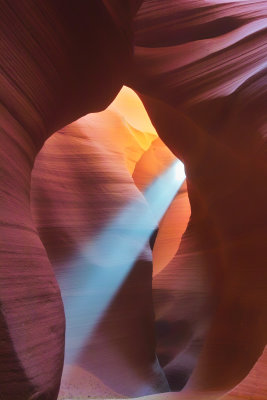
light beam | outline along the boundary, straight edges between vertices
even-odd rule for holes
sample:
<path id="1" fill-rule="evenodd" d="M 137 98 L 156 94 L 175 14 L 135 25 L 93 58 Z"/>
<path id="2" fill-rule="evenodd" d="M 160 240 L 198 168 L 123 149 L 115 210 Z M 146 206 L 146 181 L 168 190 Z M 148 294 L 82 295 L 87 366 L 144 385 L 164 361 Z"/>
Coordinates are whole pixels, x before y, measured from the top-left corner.
<path id="1" fill-rule="evenodd" d="M 128 204 L 103 230 L 96 235 L 95 239 L 83 247 L 72 263 L 62 269 L 62 273 L 57 276 L 61 289 L 66 315 L 66 361 L 70 363 L 74 362 L 83 346 L 89 339 L 126 278 L 139 255 L 144 248 L 152 233 L 157 226 L 183 182 L 185 178 L 183 163 L 177 160 L 143 192 L 150 208 L 143 199 Z M 88 304 L 93 304 L 93 311 L 88 315 L 88 308 Z"/>

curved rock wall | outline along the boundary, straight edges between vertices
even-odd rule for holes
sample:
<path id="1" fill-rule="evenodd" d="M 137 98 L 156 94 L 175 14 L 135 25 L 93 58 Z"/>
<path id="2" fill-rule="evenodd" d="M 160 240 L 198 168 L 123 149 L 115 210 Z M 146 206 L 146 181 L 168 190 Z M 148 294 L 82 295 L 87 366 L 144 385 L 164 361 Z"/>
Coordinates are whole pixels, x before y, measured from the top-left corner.
<path id="1" fill-rule="evenodd" d="M 156 275 L 172 260 L 178 249 L 182 235 L 186 228 L 191 212 L 187 193 L 186 182 L 184 182 L 161 220 L 159 224 L 159 229 L 157 234 L 153 251 L 153 274 Z M 176 158 L 160 138 L 158 138 L 152 142 L 148 150 L 145 152 L 137 163 L 134 170 L 133 177 L 135 183 L 142 192 L 153 182 L 156 177 L 161 175 L 163 172 Z"/>
<path id="2" fill-rule="evenodd" d="M 59 1 L 31 1 L 0 1 L 1 34 L 0 83 L 1 115 L 0 119 L 1 139 L 1 265 L 1 309 L 0 396 L 5 399 L 21 400 L 56 399 L 60 381 L 63 359 L 65 321 L 60 292 L 45 251 L 32 220 L 30 208 L 30 186 L 31 172 L 35 157 L 47 137 L 56 130 L 84 114 L 105 108 L 121 88 L 124 73 L 117 74 L 120 68 L 124 72 L 131 56 L 130 32 L 127 40 L 103 4 L 94 0 L 87 3 L 80 1 L 73 6 L 70 2 L 63 4 Z M 125 31 L 130 31 L 129 25 Z"/>
<path id="3" fill-rule="evenodd" d="M 140 93 L 152 121 L 162 139 L 176 155 L 182 158 L 185 162 L 192 213 L 190 223 L 184 236 L 176 258 L 166 269 L 165 274 L 173 268 L 176 272 L 167 276 L 162 281 L 163 288 L 169 285 L 167 277 L 175 287 L 175 278 L 184 268 L 188 273 L 194 264 L 209 283 L 209 319 L 205 322 L 207 315 L 203 315 L 202 343 L 193 363 L 194 370 L 181 396 L 191 395 L 203 398 L 216 397 L 232 388 L 246 376 L 263 351 L 266 341 L 266 296 L 267 278 L 265 270 L 264 230 L 266 225 L 266 184 L 265 129 L 266 119 L 263 105 L 266 101 L 265 73 L 266 53 L 266 3 L 262 1 L 250 2 L 189 1 L 185 2 L 168 1 L 163 3 L 156 0 L 143 2 L 135 21 L 135 63 L 130 84 Z M 179 362 L 177 358 L 177 365 L 172 364 L 173 371 L 169 370 L 170 376 L 174 376 Z M 171 313 L 173 318 L 183 310 L 182 306 Z M 179 291 L 183 283 L 183 278 L 176 284 L 175 291 Z M 200 305 L 198 301 L 194 305 L 196 311 Z"/>
<path id="4" fill-rule="evenodd" d="M 148 210 L 128 171 L 142 184 L 142 173 L 154 174 L 145 168 L 145 159 L 150 160 L 154 131 L 145 136 L 137 127 L 122 123 L 128 134 L 117 144 L 110 130 L 110 148 L 103 129 L 95 129 L 98 117 L 91 116 L 74 123 L 48 140 L 38 159 L 39 166 L 32 177 L 35 187 L 31 195 L 31 173 L 36 156 L 46 140 L 52 133 L 87 113 L 104 110 L 125 82 L 140 94 L 160 138 L 185 163 L 191 216 L 176 256 L 154 278 L 154 294 L 159 357 L 171 387 L 182 392 L 159 396 L 178 399 L 215 399 L 237 386 L 226 398 L 243 398 L 264 399 L 266 395 L 263 376 L 266 370 L 265 346 L 267 329 L 266 310 L 266 177 L 266 18 L 266 1 L 193 0 L 185 1 L 165 0 L 93 1 L 76 3 L 55 1 L 0 1 L 1 33 L 0 81 L 1 119 L 1 239 L 2 261 L 0 297 L 0 398 L 16 400 L 53 400 L 57 398 L 62 370 L 65 322 L 60 291 L 50 263 L 54 264 L 59 279 L 69 283 L 64 298 L 75 297 L 76 284 L 71 275 L 73 256 L 80 252 L 79 241 L 87 242 L 128 200 L 135 199 Z M 128 278 L 109 305 L 108 311 L 84 347 L 85 351 L 70 367 L 74 375 L 80 367 L 89 376 L 98 375 L 116 391 L 136 396 L 169 389 L 154 353 L 153 312 L 151 294 L 151 253 L 146 247 Z M 93 183 L 96 174 L 102 196 L 93 192 L 94 198 L 88 199 L 88 181 Z M 164 220 L 175 215 L 169 211 L 162 220 L 154 252 L 169 232 L 164 233 Z M 105 367 L 97 363 L 96 348 L 109 354 Z M 77 345 L 75 333 L 67 344 L 66 361 Z M 121 127 L 122 121 L 109 109 L 107 122 Z M 87 138 L 87 125 L 98 133 L 101 142 Z M 73 327 L 79 326 L 86 313 L 85 309 L 74 318 Z M 122 350 L 113 370 L 114 348 Z M 103 208 L 98 219 L 94 207 Z M 92 318 L 95 309 L 88 304 Z M 138 391 L 128 389 L 137 383 Z M 134 61 L 132 45 L 135 40 Z"/>
<path id="5" fill-rule="evenodd" d="M 156 135 L 139 131 L 129 125 L 115 109 L 116 103 L 102 113 L 88 115 L 54 134 L 45 144 L 36 160 L 32 178 L 31 200 L 33 217 L 61 288 L 67 322 L 65 358 L 65 372 L 62 379 L 63 390 L 67 385 L 77 385 L 76 366 L 97 377 L 112 390 L 123 395 L 131 396 L 157 393 L 169 389 L 155 356 L 154 323 L 151 292 L 152 270 L 151 252 L 147 245 L 134 263 L 127 277 L 123 279 L 119 288 L 115 290 L 99 320 L 95 321 L 94 315 L 97 311 L 105 285 L 112 285 L 112 281 L 96 280 L 98 271 L 112 268 L 114 279 L 118 278 L 120 265 L 109 265 L 118 252 L 123 258 L 123 240 L 127 240 L 127 232 L 132 227 L 127 225 L 128 219 L 118 228 L 114 222 L 108 241 L 116 243 L 117 248 L 109 249 L 110 244 L 103 241 L 100 251 L 104 256 L 98 255 L 97 268 L 93 267 L 97 260 L 91 257 L 90 248 L 96 246 L 94 237 L 103 235 L 111 221 L 134 203 L 139 203 L 145 213 L 149 212 L 147 204 L 135 185 L 126 165 L 132 167 L 141 156 L 145 139 L 149 142 Z M 89 388 L 80 386 L 80 395 Z M 89 284 L 93 278 L 94 288 Z M 72 312 L 72 303 L 76 306 Z"/>

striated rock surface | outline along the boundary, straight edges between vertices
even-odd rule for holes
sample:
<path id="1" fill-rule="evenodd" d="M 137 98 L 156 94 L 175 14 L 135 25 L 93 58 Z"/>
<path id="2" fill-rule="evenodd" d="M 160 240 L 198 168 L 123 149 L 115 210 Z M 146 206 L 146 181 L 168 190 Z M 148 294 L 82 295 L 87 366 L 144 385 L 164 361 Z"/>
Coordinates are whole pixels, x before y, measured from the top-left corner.
<path id="1" fill-rule="evenodd" d="M 105 108 L 119 91 L 131 56 L 131 43 L 130 24 L 123 33 L 101 1 L 95 0 L 88 2 L 79 1 L 74 5 L 70 2 L 64 4 L 60 1 L 0 1 L 1 32 L 0 87 L 1 115 L 0 119 L 1 141 L 0 167 L 1 171 L 1 258 L 0 301 L 1 305 L 0 324 L 0 397 L 6 400 L 56 400 L 58 391 L 63 363 L 65 321 L 60 292 L 45 250 L 33 223 L 30 208 L 30 188 L 31 172 L 35 157 L 47 137 L 58 129 L 82 115 Z"/>
<path id="2" fill-rule="evenodd" d="M 110 224 L 133 201 L 149 213 L 149 207 L 135 186 L 142 187 L 160 170 L 161 161 L 152 170 L 148 165 L 158 145 L 164 160 L 173 157 L 155 138 L 155 132 L 135 126 L 128 115 L 125 122 L 115 107 L 98 116 L 87 117 L 59 130 L 87 113 L 104 110 L 125 82 L 140 94 L 160 138 L 185 163 L 191 216 L 175 257 L 170 261 L 180 240 L 181 231 L 168 228 L 186 220 L 178 212 L 182 199 L 179 194 L 161 222 L 154 248 L 155 271 L 154 292 L 158 355 L 171 388 L 182 392 L 154 395 L 171 399 L 209 400 L 218 398 L 262 400 L 266 398 L 266 336 L 267 332 L 266 213 L 267 194 L 266 137 L 266 1 L 202 0 L 129 0 L 122 2 L 115 0 L 67 2 L 55 1 L 0 1 L 1 34 L 0 73 L 1 114 L 0 119 L 1 216 L 0 337 L 0 398 L 11 400 L 55 400 L 58 394 L 63 364 L 65 321 L 61 295 L 51 262 L 62 290 L 67 320 L 66 363 L 62 386 L 80 384 L 81 377 L 91 379 L 97 390 L 93 393 L 128 394 L 134 396 L 167 391 L 168 385 L 155 356 L 151 279 L 152 275 L 151 253 L 147 244 L 135 263 L 132 272 L 109 300 L 108 309 L 99 307 L 109 288 L 102 267 L 115 265 L 112 253 L 101 252 L 103 230 L 115 234 Z M 87 277 L 88 246 L 90 242 L 97 243 L 99 252 L 93 255 L 93 273 Z M 130 230 L 126 219 L 111 242 L 114 249 Z M 103 279 L 87 287 L 88 278 L 99 272 Z M 172 240 L 167 254 L 162 246 L 169 236 Z M 32 170 L 36 156 L 48 138 L 38 158 L 31 183 Z M 87 384 L 79 394 L 88 392 Z M 117 130 L 123 132 L 118 141 Z"/>
<path id="3" fill-rule="evenodd" d="M 264 139 L 266 132 L 266 118 L 264 107 L 266 100 L 266 74 L 264 69 L 266 62 L 266 2 L 190 1 L 162 1 L 143 1 L 135 21 L 135 63 L 130 84 L 141 94 L 150 117 L 160 137 L 185 163 L 188 182 L 188 191 L 192 212 L 190 221 L 176 258 L 163 272 L 161 287 L 172 287 L 176 296 L 186 283 L 190 288 L 197 270 L 204 278 L 199 280 L 200 290 L 188 312 L 187 318 L 193 318 L 192 310 L 199 311 L 202 303 L 207 312 L 197 314 L 202 331 L 198 340 L 200 349 L 191 358 L 189 371 L 184 382 L 189 378 L 186 387 L 177 398 L 185 396 L 207 399 L 218 397 L 235 386 L 247 375 L 262 353 L 266 342 L 267 323 L 266 318 L 266 300 L 267 276 L 265 267 L 266 207 L 266 146 Z M 167 371 L 175 379 L 177 366 L 186 372 L 187 360 L 181 366 L 178 358 Z M 185 308 L 181 300 L 167 317 L 175 319 Z M 184 270 L 187 276 L 192 269 L 192 281 L 182 276 L 179 282 L 174 279 Z M 169 349 L 172 359 L 179 351 L 179 346 Z M 259 397 L 262 388 L 258 388 Z"/>
<path id="4" fill-rule="evenodd" d="M 31 206 L 34 220 L 61 288 L 65 310 L 67 327 L 66 334 L 65 365 L 62 380 L 63 389 L 68 385 L 77 386 L 81 384 L 81 379 L 76 371 L 77 367 L 96 377 L 112 390 L 123 395 L 134 396 L 155 393 L 168 390 L 168 386 L 155 356 L 154 321 L 151 291 L 152 273 L 152 263 L 151 252 L 147 244 L 137 259 L 133 258 L 131 267 L 125 277 L 120 278 L 124 267 L 121 263 L 127 263 L 124 253 L 124 241 L 132 241 L 130 232 L 138 215 L 133 215 L 123 219 L 119 226 L 115 225 L 117 216 L 125 214 L 125 210 L 130 209 L 132 204 L 138 204 L 138 210 L 144 214 L 149 213 L 149 209 L 143 197 L 135 185 L 130 173 L 138 159 L 156 136 L 153 132 L 142 132 L 131 126 L 116 110 L 121 100 L 117 100 L 104 112 L 87 116 L 62 129 L 47 140 L 36 160 L 32 176 Z M 114 284 L 114 292 L 107 301 L 104 309 L 98 309 L 105 294 Z M 106 281 L 101 271 L 114 276 Z M 102 247 L 98 250 L 96 237 L 100 238 Z M 84 393 L 87 387 L 85 381 L 85 389 L 82 385 L 79 393 Z M 133 96 L 128 94 L 128 100 L 134 102 Z M 99 318 L 95 318 L 95 313 L 100 313 Z"/>

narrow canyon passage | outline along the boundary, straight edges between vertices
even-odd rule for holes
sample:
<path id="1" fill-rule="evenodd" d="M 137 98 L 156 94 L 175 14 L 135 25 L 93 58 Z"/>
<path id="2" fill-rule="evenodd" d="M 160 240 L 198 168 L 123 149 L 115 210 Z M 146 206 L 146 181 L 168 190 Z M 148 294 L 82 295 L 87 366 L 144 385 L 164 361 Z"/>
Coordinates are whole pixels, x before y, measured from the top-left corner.
<path id="1" fill-rule="evenodd" d="M 152 399 L 187 400 L 266 400 L 266 334 L 267 330 L 266 215 L 267 194 L 266 135 L 266 22 L 267 10 L 265 1 L 205 0 L 178 1 L 174 0 L 107 0 L 73 1 L 0 0 L 1 37 L 0 72 L 1 263 L 0 294 L 0 400 L 61 400 L 83 398 L 114 398 L 152 395 Z M 184 172 L 176 157 L 183 161 L 187 179 L 184 183 Z"/>
<path id="2" fill-rule="evenodd" d="M 154 226 L 150 209 L 144 198 L 136 187 L 131 175 L 141 156 L 158 136 L 148 120 L 145 127 L 149 132 L 131 126 L 116 104 L 120 102 L 119 97 L 105 112 L 89 115 L 73 123 L 52 136 L 46 143 L 36 160 L 32 178 L 31 206 L 35 222 L 60 286 L 65 308 L 67 328 L 66 332 L 65 365 L 62 381 L 62 391 L 67 386 L 77 386 L 75 371 L 80 367 L 90 383 L 94 377 L 116 393 L 132 396 L 168 391 L 168 385 L 155 356 L 154 321 L 151 290 L 152 278 L 152 260 L 148 240 Z M 132 113 L 142 107 L 136 95 L 128 89 L 125 101 L 132 101 Z M 78 389 L 77 395 L 88 394 L 88 385 L 85 381 Z"/>

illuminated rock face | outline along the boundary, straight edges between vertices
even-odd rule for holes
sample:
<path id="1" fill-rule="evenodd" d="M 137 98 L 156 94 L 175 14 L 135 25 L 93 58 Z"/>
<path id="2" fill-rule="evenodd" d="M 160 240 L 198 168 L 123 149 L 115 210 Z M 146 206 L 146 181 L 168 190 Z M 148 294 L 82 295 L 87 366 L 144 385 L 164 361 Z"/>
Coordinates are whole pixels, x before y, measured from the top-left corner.
<path id="1" fill-rule="evenodd" d="M 51 264 L 63 289 L 66 313 L 74 328 L 66 342 L 68 364 L 63 376 L 63 384 L 72 379 L 75 385 L 81 377 L 92 380 L 97 396 L 110 390 L 110 396 L 125 394 L 135 395 L 167 391 L 168 386 L 155 357 L 151 287 L 152 268 L 150 251 L 146 246 L 134 265 L 132 273 L 109 304 L 108 310 L 86 342 L 81 341 L 77 350 L 76 334 L 83 341 L 86 337 L 79 327 L 89 328 L 95 312 L 83 273 L 73 278 L 72 271 L 80 269 L 79 255 L 124 205 L 134 200 L 149 212 L 149 208 L 138 190 L 146 184 L 145 173 L 152 178 L 160 171 L 165 159 L 173 157 L 151 133 L 125 123 L 112 109 L 98 117 L 86 117 L 58 132 L 47 141 L 31 174 L 36 155 L 52 133 L 85 114 L 102 110 L 111 102 L 124 82 L 140 93 L 160 138 L 185 162 L 192 215 L 176 256 L 168 263 L 179 243 L 181 232 L 173 228 L 170 254 L 163 254 L 163 244 L 174 221 L 185 225 L 190 212 L 185 198 L 186 218 L 181 218 L 175 205 L 182 201 L 179 194 L 162 221 L 154 248 L 154 295 L 158 354 L 171 388 L 184 390 L 174 398 L 214 399 L 239 384 L 226 398 L 230 400 L 241 398 L 265 399 L 266 352 L 253 368 L 266 343 L 266 283 L 265 252 L 266 202 L 265 113 L 266 95 L 264 70 L 266 1 L 144 1 L 135 19 L 135 32 L 131 32 L 131 21 L 141 1 L 102 1 L 78 2 L 77 7 L 50 0 L 45 2 L 27 1 L 1 3 L 1 132 L 1 249 L 3 253 L 0 286 L 0 398 L 11 400 L 53 400 L 57 398 L 63 364 L 65 320 L 60 291 Z M 153 171 L 146 166 L 158 144 L 162 157 Z M 110 124 L 123 132 L 123 138 L 111 129 L 107 137 L 102 127 Z M 71 303 L 78 291 L 82 306 L 78 313 Z M 90 314 L 89 325 L 84 325 L 88 299 Z M 137 46 L 131 60 L 133 35 Z M 87 385 L 78 394 L 88 395 Z M 109 355 L 103 367 L 104 353 Z"/>
<path id="2" fill-rule="evenodd" d="M 232 388 L 246 376 L 263 351 L 266 340 L 266 296 L 267 278 L 264 265 L 266 213 L 266 146 L 264 140 L 266 90 L 262 82 L 267 79 L 264 71 L 266 34 L 263 29 L 266 23 L 266 4 L 261 1 L 253 2 L 221 2 L 213 1 L 183 2 L 169 1 L 162 3 L 155 1 L 144 1 L 135 21 L 135 66 L 130 84 L 141 93 L 148 112 L 159 135 L 174 153 L 184 160 L 187 174 L 188 190 L 192 213 L 189 224 L 176 257 L 155 280 L 155 286 L 161 291 L 171 288 L 173 306 L 170 301 L 167 308 L 156 299 L 165 324 L 172 322 L 174 330 L 179 314 L 185 312 L 185 303 L 196 302 L 188 307 L 188 314 L 185 318 L 185 339 L 190 339 L 193 325 L 197 324 L 193 333 L 197 336 L 198 350 L 191 352 L 190 364 L 179 348 L 179 340 L 168 346 L 166 337 L 161 349 L 166 362 L 165 371 L 172 381 L 181 368 L 189 371 L 183 382 L 190 378 L 183 392 L 200 397 L 207 398 L 209 391 L 215 396 Z M 243 397 L 253 395 L 252 391 L 245 392 L 251 383 L 242 387 Z M 266 395 L 259 388 L 254 397 Z"/>
<path id="3" fill-rule="evenodd" d="M 137 259 L 133 257 L 129 270 L 125 276 L 123 263 L 128 263 L 124 253 L 125 240 L 127 244 L 127 253 L 131 253 L 131 242 L 142 239 L 141 233 L 131 234 L 131 230 L 143 228 L 136 221 L 140 216 L 136 212 L 141 213 L 141 222 L 155 207 L 155 196 L 148 196 L 148 205 L 136 185 L 144 192 L 175 160 L 174 156 L 159 138 L 146 115 L 139 121 L 137 117 L 145 111 L 137 96 L 125 87 L 108 109 L 101 113 L 88 115 L 61 130 L 48 139 L 36 159 L 32 175 L 31 204 L 33 218 L 59 283 L 64 304 L 66 319 L 65 363 L 59 396 L 88 395 L 88 383 L 82 384 L 81 375 L 95 387 L 99 390 L 99 382 L 103 382 L 103 393 L 109 388 L 111 397 L 117 394 L 135 396 L 168 391 L 169 387 L 155 356 L 154 321 L 151 291 L 152 281 L 152 260 L 147 238 Z M 160 249 L 161 237 L 165 238 L 166 230 L 160 223 L 156 247 Z M 180 238 L 174 229 L 172 233 L 175 247 L 178 247 Z M 161 255 L 165 266 L 172 256 Z M 175 184 L 179 181 L 178 170 L 174 176 Z M 157 197 L 163 194 L 155 191 Z M 79 384 L 79 391 L 73 390 Z M 159 189 L 168 192 L 166 187 Z M 118 215 L 121 222 L 118 226 Z"/>
<path id="4" fill-rule="evenodd" d="M 134 260 L 128 274 L 124 278 L 122 262 L 127 262 L 124 253 L 124 240 L 132 241 L 127 232 L 131 230 L 138 215 L 128 216 L 118 227 L 115 218 L 136 203 L 145 215 L 151 211 L 135 185 L 127 166 L 132 170 L 134 164 L 145 150 L 141 147 L 155 138 L 155 134 L 138 131 L 127 123 L 113 106 L 102 113 L 86 116 L 55 134 L 48 140 L 37 157 L 32 177 L 32 213 L 42 241 L 45 247 L 59 283 L 64 303 L 67 326 L 66 335 L 65 368 L 62 381 L 63 389 L 68 385 L 77 385 L 76 365 L 96 377 L 112 390 L 123 395 L 134 396 L 157 393 L 159 391 L 168 391 L 168 385 L 155 356 L 154 321 L 151 291 L 152 273 L 152 255 L 147 243 L 138 258 Z M 112 277 L 106 281 L 101 270 L 111 271 Z M 96 236 L 101 239 L 100 249 L 95 241 Z M 111 293 L 101 308 L 102 303 L 109 290 Z M 85 386 L 81 384 L 80 395 Z"/>
<path id="5" fill-rule="evenodd" d="M 186 182 L 184 183 L 170 205 L 159 225 L 159 229 L 153 250 L 153 274 L 156 275 L 171 261 L 178 249 L 180 243 L 181 237 L 185 230 L 190 216 L 190 206 L 187 193 Z M 134 182 L 143 193 L 150 183 L 165 170 L 167 166 L 171 164 L 176 158 L 172 152 L 167 147 L 160 138 L 158 138 L 152 142 L 148 150 L 145 152 L 137 163 L 133 175 Z"/>

